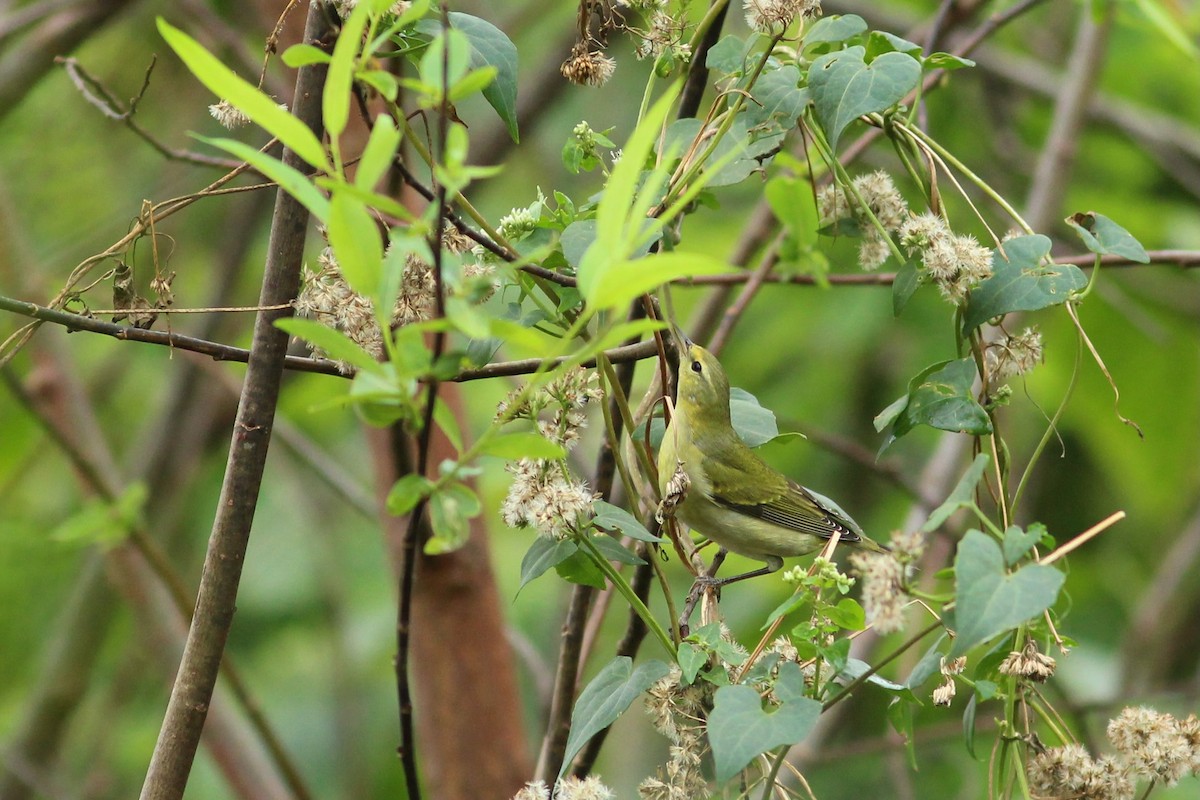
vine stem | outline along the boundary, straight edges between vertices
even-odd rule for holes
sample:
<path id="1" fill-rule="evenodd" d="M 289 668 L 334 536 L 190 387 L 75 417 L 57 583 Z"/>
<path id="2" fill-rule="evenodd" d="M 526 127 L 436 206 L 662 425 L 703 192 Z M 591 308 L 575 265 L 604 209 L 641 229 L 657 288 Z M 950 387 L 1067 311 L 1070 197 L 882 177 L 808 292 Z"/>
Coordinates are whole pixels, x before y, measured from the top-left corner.
<path id="1" fill-rule="evenodd" d="M 620 573 L 616 571 L 586 534 L 579 539 L 592 560 L 636 612 L 672 658 L 676 658 L 676 648 L 673 642 L 645 604 Z"/>

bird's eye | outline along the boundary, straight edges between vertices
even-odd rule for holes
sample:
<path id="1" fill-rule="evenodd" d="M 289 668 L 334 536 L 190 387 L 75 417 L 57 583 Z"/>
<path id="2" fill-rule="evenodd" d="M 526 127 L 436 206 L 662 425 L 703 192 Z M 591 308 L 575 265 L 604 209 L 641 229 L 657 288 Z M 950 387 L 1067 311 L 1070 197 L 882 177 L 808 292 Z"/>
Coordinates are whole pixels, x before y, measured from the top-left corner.
<path id="1" fill-rule="evenodd" d="M 691 364 L 692 371 L 698 373 L 702 372 L 702 367 L 701 362 L 697 361 L 693 361 Z"/>

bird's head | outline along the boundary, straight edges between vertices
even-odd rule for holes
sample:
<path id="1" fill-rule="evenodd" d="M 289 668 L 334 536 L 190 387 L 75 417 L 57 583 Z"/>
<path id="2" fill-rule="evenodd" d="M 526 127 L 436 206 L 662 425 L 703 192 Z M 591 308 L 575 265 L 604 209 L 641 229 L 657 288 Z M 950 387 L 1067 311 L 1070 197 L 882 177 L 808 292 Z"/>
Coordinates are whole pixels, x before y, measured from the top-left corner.
<path id="1" fill-rule="evenodd" d="M 702 347 L 690 341 L 678 328 L 674 328 L 672 340 L 679 357 L 678 402 L 691 417 L 710 416 L 727 422 L 729 418 L 730 387 L 728 379 L 722 367 L 714 355 Z"/>

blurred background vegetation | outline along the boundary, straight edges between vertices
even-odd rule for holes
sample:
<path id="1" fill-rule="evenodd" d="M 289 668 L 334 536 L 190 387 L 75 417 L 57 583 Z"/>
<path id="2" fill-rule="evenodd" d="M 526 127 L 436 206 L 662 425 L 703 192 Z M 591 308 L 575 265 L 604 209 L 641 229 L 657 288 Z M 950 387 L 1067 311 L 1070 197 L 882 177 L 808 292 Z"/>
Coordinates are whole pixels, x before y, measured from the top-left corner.
<path id="1" fill-rule="evenodd" d="M 46 325 L 5 372 L 0 402 L 0 768 L 14 797 L 128 797 L 141 783 L 177 662 L 179 620 L 153 622 L 163 591 L 121 560 L 120 522 L 80 477 L 79 468 L 39 422 L 29 403 L 63 424 L 120 495 L 140 484 L 150 492 L 140 523 L 169 555 L 192 593 L 218 495 L 241 367 Z M 1120 390 L 1120 413 L 1136 421 L 1146 436 L 1119 422 L 1108 381 L 1085 354 L 1073 396 L 1034 477 L 1023 522 L 1041 520 L 1061 542 L 1118 509 L 1129 518 L 1071 557 L 1066 635 L 1077 643 L 1047 692 L 1083 734 L 1102 741 L 1104 724 L 1122 705 L 1144 701 L 1183 714 L 1196 709 L 1200 674 L 1200 271 L 1160 264 L 1107 270 L 1080 315 Z M 288 376 L 228 652 L 317 797 L 395 797 L 404 792 L 395 754 L 394 577 L 375 505 L 375 482 L 361 423 L 326 403 L 346 390 L 335 377 Z M 1122 224 L 1149 249 L 1200 252 L 1200 81 L 1194 43 L 1200 13 L 1193 4 L 1118 1 L 1105 46 L 1092 63 L 1073 63 L 1086 3 L 1038 3 L 976 51 L 976 69 L 960 71 L 927 99 L 928 129 L 1020 209 L 1034 193 L 1050 199 L 1039 230 L 1054 237 L 1057 256 L 1084 252 L 1061 218 L 1094 209 Z M 146 201 L 187 194 L 222 173 L 166 158 L 85 101 L 53 56 L 73 55 L 120 99 L 136 95 L 152 58 L 159 56 L 135 120 L 169 147 L 201 149 L 187 134 L 218 135 L 206 93 L 155 35 L 154 17 L 164 14 L 251 78 L 283 2 L 0 2 L 0 294 L 40 303 L 53 296 L 76 263 L 121 237 Z M 782 430 L 809 434 L 768 448 L 772 462 L 840 501 L 877 539 L 900 527 L 929 475 L 957 473 L 933 460 L 941 439 L 923 428 L 874 461 L 881 439 L 870 423 L 921 368 L 950 356 L 949 307 L 925 290 L 895 319 L 887 286 L 770 286 L 758 295 L 722 355 L 731 379 L 776 412 Z M 562 145 L 580 119 L 623 140 L 635 116 L 648 66 L 618 44 L 616 76 L 603 88 L 570 87 L 557 73 L 574 36 L 575 10 L 570 3 L 528 0 L 497 4 L 463 1 L 452 6 L 495 22 L 519 46 L 522 140 L 514 147 L 483 104 L 460 107 L 480 161 L 505 165 L 502 175 L 474 188 L 473 201 L 492 220 L 556 188 L 581 199 L 597 189 L 595 175 L 570 175 L 558 162 Z M 986 796 L 985 768 L 962 747 L 961 707 L 924 710 L 917 720 L 917 773 L 884 720 L 883 699 L 867 691 L 797 753 L 817 797 L 969 798 Z M 254 304 L 269 225 L 269 191 L 204 200 L 157 227 L 180 307 Z M 500 464 L 481 475 L 487 535 L 508 641 L 516 652 L 529 750 L 538 750 L 568 586 L 549 576 L 515 592 L 530 533 L 506 529 L 495 512 L 508 483 Z M 1005 417 L 1014 457 L 1023 464 L 1067 389 L 1075 364 L 1075 337 L 1067 315 L 1056 309 L 1032 316 L 1045 333 L 1045 364 L 1025 379 Z M 12 748 L 57 646 L 85 649 L 48 761 Z M 1073 165 L 1049 186 L 1037 184 L 1034 171 L 1055 121 L 1055 98 L 1081 69 L 1095 74 Z M 623 798 L 661 761 L 667 745 L 633 714 L 621 720 L 596 769 Z M 754 176 L 687 220 L 682 234 L 699 250 L 731 254 L 763 186 Z M 939 6 L 931 0 L 825 3 L 825 13 L 860 13 L 870 25 L 918 40 Z M 762 618 L 787 591 L 778 581 L 760 580 L 727 589 L 723 608 L 735 630 Z M 252 315 L 171 316 L 170 328 L 246 346 Z M 463 414 L 481 427 L 514 383 L 501 379 L 462 386 Z M 948 43 L 1009 3 L 951 2 Z M 205 749 L 188 791 L 196 799 L 234 796 Z M 86 630 L 64 630 L 58 621 L 85 585 L 102 584 Z M 855 242 L 823 240 L 835 273 L 854 271 Z M 867 151 L 850 173 L 886 167 L 904 184 L 889 149 Z M 605 662 L 625 620 L 614 614 L 599 631 L 596 664 Z M 266 85 L 284 100 L 291 75 L 273 58 Z M 1147 8 L 1167 14 L 1183 34 L 1174 42 L 1146 15 Z M 713 290 L 677 289 L 683 318 Z M 72 39 L 58 32 L 86 14 L 95 15 Z M 1159 796 L 1195 797 L 1196 781 Z M 25 321 L 2 313 L 0 337 Z M 730 13 L 729 30 L 745 31 L 739 13 Z"/>

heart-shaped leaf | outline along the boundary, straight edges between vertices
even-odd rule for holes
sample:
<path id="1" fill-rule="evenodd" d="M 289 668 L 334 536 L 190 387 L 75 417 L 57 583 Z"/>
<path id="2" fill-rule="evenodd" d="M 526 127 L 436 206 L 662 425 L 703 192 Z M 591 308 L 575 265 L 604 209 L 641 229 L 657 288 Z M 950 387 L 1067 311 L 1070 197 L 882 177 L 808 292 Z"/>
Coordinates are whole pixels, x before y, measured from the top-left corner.
<path id="1" fill-rule="evenodd" d="M 1083 289 L 1087 283 L 1087 278 L 1079 268 L 1072 265 L 1043 264 L 1050 251 L 1051 240 L 1043 235 L 1029 235 L 1011 238 L 993 253 L 993 275 L 973 290 L 964 317 L 964 332 L 968 333 L 989 319 L 1014 311 L 1031 311 L 1063 303 L 1069 299 L 1071 293 Z"/>
<path id="2" fill-rule="evenodd" d="M 803 740 L 814 726 L 821 712 L 821 703 L 803 696 L 803 677 L 797 664 L 788 663 L 781 666 L 775 693 L 782 702 L 773 712 L 764 711 L 758 691 L 746 685 L 723 686 L 716 691 L 714 708 L 708 719 L 709 740 L 714 756 L 716 778 L 719 784 L 729 780 L 758 755 L 779 746 L 795 744 Z"/>
<path id="3" fill-rule="evenodd" d="M 967 533 L 959 545 L 955 563 L 957 589 L 955 615 L 957 635 L 948 657 L 953 658 L 964 654 L 974 646 L 1012 629 L 1049 608 L 1056 601 L 1066 575 L 1051 566 L 1030 564 L 1010 574 L 1006 573 L 1004 557 L 999 544 L 980 531 L 972 530 Z"/>
<path id="4" fill-rule="evenodd" d="M 865 47 L 856 46 L 824 55 L 813 61 L 809 73 L 809 91 L 815 105 L 816 116 L 825 131 L 831 147 L 835 149 L 840 134 L 853 121 L 862 115 L 887 110 L 901 100 L 916 87 L 921 75 L 921 68 L 918 61 L 905 53 L 895 52 L 884 53 L 869 64 L 864 61 Z"/>
<path id="5" fill-rule="evenodd" d="M 1074 214 L 1065 221 L 1077 231 L 1087 248 L 1098 255 L 1111 254 L 1127 258 L 1138 263 L 1149 263 L 1149 257 L 1141 243 L 1122 227 L 1103 215 L 1093 212 Z"/>
<path id="6" fill-rule="evenodd" d="M 890 424 L 892 429 L 879 452 L 884 452 L 892 443 L 919 425 L 927 425 L 942 430 L 982 435 L 991 432 L 991 424 L 984 409 L 974 399 L 971 389 L 976 373 L 975 361 L 969 358 L 935 364 L 918 374 L 910 383 L 908 394 L 894 402 L 878 415 L 874 421 L 876 429 L 881 431 Z"/>
<path id="7" fill-rule="evenodd" d="M 619 656 L 603 668 L 580 694 L 572 713 L 570 734 L 567 741 L 559 776 L 565 773 L 575 755 L 595 734 L 611 725 L 632 703 L 640 694 L 671 671 L 666 663 L 654 660 L 641 664 L 635 670 L 629 657 Z"/>

